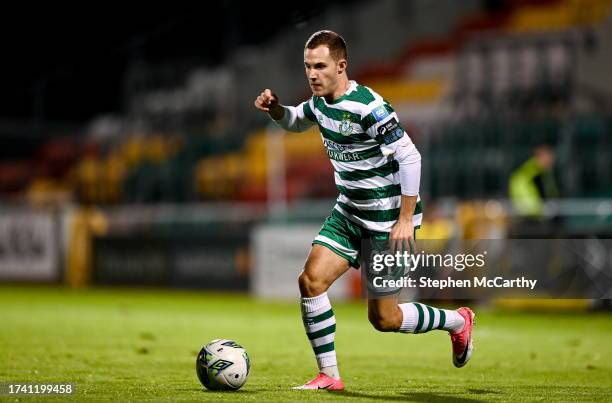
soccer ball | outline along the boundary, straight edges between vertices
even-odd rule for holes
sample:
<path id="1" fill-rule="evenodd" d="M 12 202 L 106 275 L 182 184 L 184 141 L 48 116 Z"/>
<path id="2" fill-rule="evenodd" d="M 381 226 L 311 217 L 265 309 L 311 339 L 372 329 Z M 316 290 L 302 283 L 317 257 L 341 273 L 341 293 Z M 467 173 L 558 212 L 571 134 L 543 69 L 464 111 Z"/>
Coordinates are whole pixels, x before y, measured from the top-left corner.
<path id="1" fill-rule="evenodd" d="M 196 369 L 197 375 L 201 383 L 209 390 L 237 390 L 245 384 L 250 371 L 250 360 L 245 348 L 234 341 L 227 339 L 217 339 L 211 341 L 203 347 L 198 355 L 196 362 Z"/>

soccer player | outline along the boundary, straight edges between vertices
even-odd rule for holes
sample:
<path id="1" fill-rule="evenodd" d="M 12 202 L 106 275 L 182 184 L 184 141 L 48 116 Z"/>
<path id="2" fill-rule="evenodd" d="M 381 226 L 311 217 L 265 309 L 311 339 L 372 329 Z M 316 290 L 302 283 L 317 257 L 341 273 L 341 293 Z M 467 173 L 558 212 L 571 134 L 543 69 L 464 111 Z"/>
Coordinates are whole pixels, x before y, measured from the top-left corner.
<path id="1" fill-rule="evenodd" d="M 254 101 L 255 108 L 267 113 L 279 126 L 288 131 L 300 132 L 318 124 L 324 145 L 335 171 L 335 181 L 340 194 L 330 216 L 326 220 L 312 244 L 312 248 L 298 281 L 301 295 L 301 310 L 305 330 L 314 352 L 319 369 L 318 377 L 295 389 L 314 389 L 341 390 L 345 388 L 339 373 L 334 345 L 336 322 L 327 292 L 332 283 L 351 267 L 357 268 L 362 239 L 383 239 L 390 244 L 391 249 L 398 250 L 407 245 L 413 245 L 415 229 L 419 227 L 422 219 L 422 209 L 418 193 L 420 180 L 421 156 L 400 123 L 397 114 L 383 98 L 369 88 L 347 78 L 347 49 L 344 39 L 335 32 L 324 30 L 315 33 L 306 41 L 304 52 L 304 68 L 313 96 L 296 107 L 281 105 L 278 97 L 271 89 L 265 89 Z M 470 358 L 472 351 L 472 331 L 474 314 L 468 307 L 455 310 L 438 309 L 418 303 L 398 303 L 398 293 L 390 298 L 373 298 L 368 294 L 368 318 L 375 329 L 384 332 L 421 333 L 436 329 L 448 331 L 451 337 L 453 362 L 456 367 L 463 367 Z"/>

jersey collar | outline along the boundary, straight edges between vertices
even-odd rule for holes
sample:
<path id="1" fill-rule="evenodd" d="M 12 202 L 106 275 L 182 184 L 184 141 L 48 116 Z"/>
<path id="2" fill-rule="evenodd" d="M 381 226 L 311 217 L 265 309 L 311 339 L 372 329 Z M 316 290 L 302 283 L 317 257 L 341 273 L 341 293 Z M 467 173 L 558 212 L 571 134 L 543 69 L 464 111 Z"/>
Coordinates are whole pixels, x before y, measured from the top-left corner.
<path id="1" fill-rule="evenodd" d="M 336 104 L 342 101 L 347 98 L 350 94 L 351 93 L 356 90 L 357 84 L 354 80 L 349 80 L 349 87 L 345 93 L 343 95 L 336 99 L 330 102 L 327 102 L 324 97 L 323 99 L 325 103 L 329 105 Z"/>

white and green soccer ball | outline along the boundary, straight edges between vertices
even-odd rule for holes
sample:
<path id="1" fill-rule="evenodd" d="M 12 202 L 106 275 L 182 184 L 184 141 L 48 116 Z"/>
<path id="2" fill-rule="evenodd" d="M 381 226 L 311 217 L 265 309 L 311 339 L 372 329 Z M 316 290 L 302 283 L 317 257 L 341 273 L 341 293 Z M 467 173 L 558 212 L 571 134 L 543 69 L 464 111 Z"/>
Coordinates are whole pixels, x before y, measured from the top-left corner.
<path id="1" fill-rule="evenodd" d="M 232 340 L 226 339 L 214 339 L 203 347 L 198 355 L 196 362 L 196 369 L 197 375 L 201 383 L 209 390 L 237 390 L 243 386 L 246 382 L 250 371 L 250 360 L 245 348 Z"/>

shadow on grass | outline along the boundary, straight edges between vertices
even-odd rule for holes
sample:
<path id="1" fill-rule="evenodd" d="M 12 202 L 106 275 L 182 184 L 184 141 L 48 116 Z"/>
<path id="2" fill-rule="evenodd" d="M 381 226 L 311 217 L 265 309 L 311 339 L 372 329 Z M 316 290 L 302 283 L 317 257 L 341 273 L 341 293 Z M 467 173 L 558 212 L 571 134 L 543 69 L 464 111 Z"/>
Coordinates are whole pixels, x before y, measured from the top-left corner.
<path id="1" fill-rule="evenodd" d="M 439 394 L 419 392 L 401 392 L 395 395 L 384 395 L 345 391 L 337 391 L 333 392 L 328 392 L 340 396 L 350 398 L 362 398 L 375 400 L 398 401 L 427 402 L 434 402 L 467 403 L 482 402 L 482 400 L 478 400 L 462 397 L 458 397 L 450 395 Z M 479 390 L 470 390 L 470 393 L 480 394 L 499 393 L 495 391 Z"/>
<path id="2" fill-rule="evenodd" d="M 391 401 L 424 402 L 470 403 L 481 402 L 484 400 L 478 400 L 465 397 L 454 396 L 450 394 L 440 394 L 420 392 L 399 392 L 396 394 L 388 395 L 375 394 L 343 390 L 345 391 L 328 391 L 323 393 L 329 393 L 334 396 L 340 396 L 344 398 L 370 399 L 375 400 Z M 200 392 L 204 394 L 203 397 L 212 397 L 216 396 L 220 398 L 225 397 L 233 396 L 237 398 L 241 396 L 257 394 L 262 391 L 256 390 L 221 391 L 210 391 L 205 389 L 195 388 L 181 388 L 176 391 L 191 392 Z M 478 389 L 470 389 L 466 392 L 473 395 L 501 394 L 502 392 L 494 390 Z M 279 391 L 270 389 L 268 392 Z M 301 394 L 305 391 L 297 391 Z"/>
<path id="3" fill-rule="evenodd" d="M 179 392 L 201 392 L 205 394 L 205 396 L 235 396 L 239 397 L 241 395 L 251 395 L 259 393 L 261 391 L 244 389 L 237 390 L 213 391 L 202 388 L 181 388 L 173 389 Z"/>
<path id="4" fill-rule="evenodd" d="M 475 394 L 479 395 L 482 394 L 501 394 L 502 392 L 495 390 L 477 389 L 468 389 L 468 392 L 471 394 Z"/>

